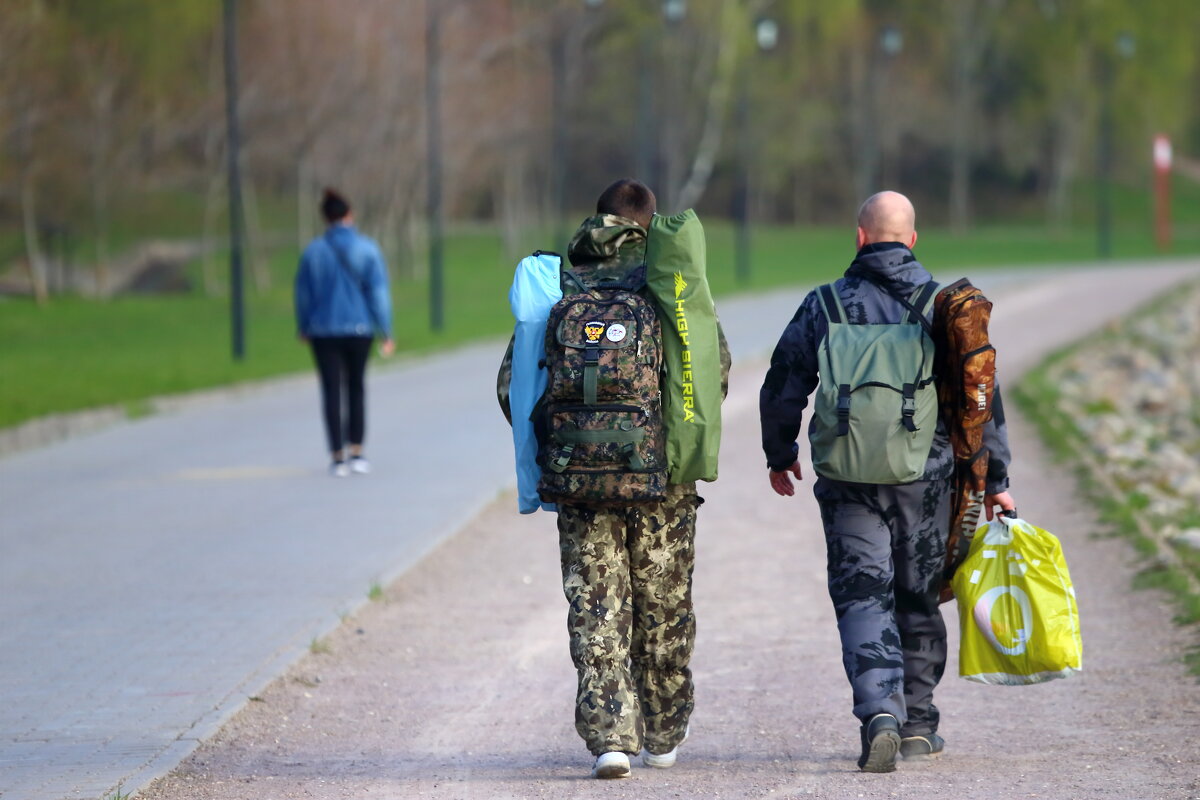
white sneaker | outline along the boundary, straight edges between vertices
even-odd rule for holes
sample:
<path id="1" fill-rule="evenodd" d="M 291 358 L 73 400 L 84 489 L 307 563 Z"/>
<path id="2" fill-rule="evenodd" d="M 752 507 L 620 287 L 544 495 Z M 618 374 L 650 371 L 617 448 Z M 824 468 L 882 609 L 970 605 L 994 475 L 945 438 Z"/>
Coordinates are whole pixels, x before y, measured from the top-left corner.
<path id="1" fill-rule="evenodd" d="M 351 471 L 358 474 L 369 474 L 371 471 L 371 466 L 368 460 L 361 456 L 352 456 L 349 463 Z"/>
<path id="2" fill-rule="evenodd" d="M 647 750 L 643 750 L 642 755 L 643 765 L 650 767 L 664 769 L 675 766 L 679 745 L 683 744 L 687 739 L 690 732 L 690 723 L 685 730 L 684 737 L 676 747 L 666 753 L 660 754 L 653 754 Z"/>
<path id="3" fill-rule="evenodd" d="M 333 461 L 330 466 L 330 473 L 333 477 L 342 478 L 350 476 L 350 467 L 343 461 Z"/>
<path id="4" fill-rule="evenodd" d="M 592 773 L 592 777 L 600 779 L 608 779 L 628 777 L 630 773 L 630 763 L 627 755 L 622 752 L 608 752 L 599 756 L 596 761 Z"/>

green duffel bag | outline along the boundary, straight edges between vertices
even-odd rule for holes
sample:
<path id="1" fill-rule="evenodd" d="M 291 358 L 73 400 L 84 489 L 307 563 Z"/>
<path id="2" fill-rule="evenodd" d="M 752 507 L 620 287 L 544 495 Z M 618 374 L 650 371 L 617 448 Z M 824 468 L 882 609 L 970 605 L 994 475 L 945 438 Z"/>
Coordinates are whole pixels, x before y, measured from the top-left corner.
<path id="1" fill-rule="evenodd" d="M 722 381 L 717 318 L 706 276 L 706 245 L 702 224 L 692 209 L 673 216 L 655 216 L 650 224 L 646 256 L 647 268 L 646 283 L 653 297 L 662 327 L 666 377 L 662 393 L 669 483 L 678 484 L 698 480 L 712 481 L 717 478 L 721 428 Z"/>

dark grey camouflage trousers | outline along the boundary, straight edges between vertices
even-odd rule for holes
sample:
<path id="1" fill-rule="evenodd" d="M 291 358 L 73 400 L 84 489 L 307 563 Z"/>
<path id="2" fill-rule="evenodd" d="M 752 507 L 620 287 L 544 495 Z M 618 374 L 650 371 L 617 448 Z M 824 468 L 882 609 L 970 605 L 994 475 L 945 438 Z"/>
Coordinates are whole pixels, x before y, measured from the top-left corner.
<path id="1" fill-rule="evenodd" d="M 933 703 L 933 692 L 944 671 L 947 653 L 945 625 L 939 609 L 940 578 L 943 569 L 951 487 L 949 479 L 890 486 L 844 483 L 819 477 L 813 489 L 821 510 L 827 545 L 829 590 L 836 614 L 842 646 L 844 667 L 853 691 L 854 715 L 864 721 L 876 713 L 894 714 L 900 722 L 903 737 L 936 732 L 940 715 Z"/>
<path id="2" fill-rule="evenodd" d="M 557 505 L 564 593 L 569 603 L 568 622 L 571 655 L 578 674 L 576 729 L 594 755 L 616 750 L 635 755 L 644 747 L 654 754 L 668 752 L 683 739 L 693 706 L 693 685 L 689 664 L 695 640 L 695 623 L 691 598 L 696 510 L 701 500 L 694 494 L 672 493 L 666 501 L 618 508 Z"/>

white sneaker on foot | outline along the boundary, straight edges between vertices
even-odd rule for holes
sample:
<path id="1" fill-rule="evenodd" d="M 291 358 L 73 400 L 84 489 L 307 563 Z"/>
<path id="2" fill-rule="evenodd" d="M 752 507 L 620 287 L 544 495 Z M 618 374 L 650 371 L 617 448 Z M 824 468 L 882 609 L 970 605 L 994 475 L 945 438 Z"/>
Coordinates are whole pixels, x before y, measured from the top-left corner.
<path id="1" fill-rule="evenodd" d="M 627 755 L 622 752 L 608 752 L 599 756 L 596 761 L 592 773 L 592 777 L 600 779 L 608 779 L 628 777 L 630 773 L 630 763 Z"/>
<path id="2" fill-rule="evenodd" d="M 672 767 L 676 764 L 678 747 L 676 747 L 666 753 L 660 754 L 653 754 L 648 751 L 643 751 L 642 758 L 644 765 L 650 767 L 664 769 Z"/>
<path id="3" fill-rule="evenodd" d="M 349 463 L 351 471 L 358 474 L 369 474 L 371 471 L 371 466 L 368 460 L 361 456 L 352 456 Z"/>
<path id="4" fill-rule="evenodd" d="M 654 754 L 647 750 L 643 750 L 642 759 L 645 766 L 663 769 L 673 767 L 676 762 L 679 745 L 683 744 L 687 739 L 690 732 L 690 723 L 685 730 L 684 738 L 680 740 L 678 745 L 667 753 L 659 754 Z"/>
<path id="5" fill-rule="evenodd" d="M 350 475 L 350 467 L 343 461 L 333 461 L 330 466 L 330 474 L 334 477 L 343 478 Z"/>

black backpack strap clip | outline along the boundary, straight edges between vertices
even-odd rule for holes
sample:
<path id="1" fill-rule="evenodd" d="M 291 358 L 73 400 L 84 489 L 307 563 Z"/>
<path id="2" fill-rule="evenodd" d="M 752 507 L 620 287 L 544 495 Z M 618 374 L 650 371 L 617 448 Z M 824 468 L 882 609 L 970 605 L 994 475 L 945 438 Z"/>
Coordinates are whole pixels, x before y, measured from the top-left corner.
<path id="1" fill-rule="evenodd" d="M 905 383 L 902 389 L 902 400 L 901 421 L 904 428 L 911 433 L 915 432 L 919 430 L 914 421 L 916 406 L 915 397 L 916 385 L 912 383 Z"/>
<path id="2" fill-rule="evenodd" d="M 849 431 L 850 410 L 851 404 L 851 388 L 849 384 L 840 384 L 839 388 L 837 406 L 837 415 L 838 419 L 837 430 L 837 434 L 839 437 L 848 435 Z"/>

